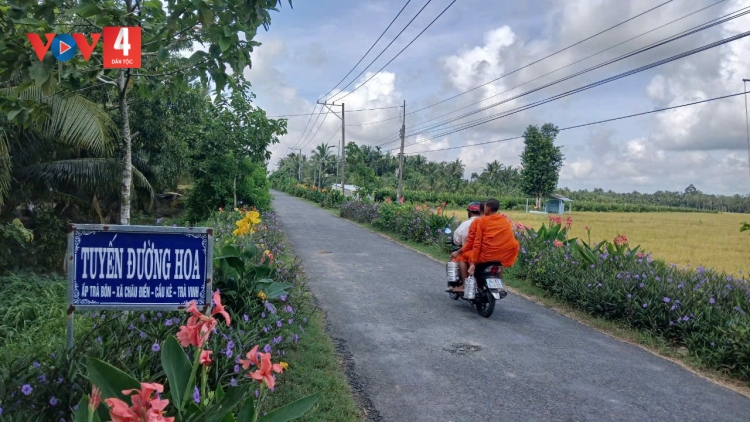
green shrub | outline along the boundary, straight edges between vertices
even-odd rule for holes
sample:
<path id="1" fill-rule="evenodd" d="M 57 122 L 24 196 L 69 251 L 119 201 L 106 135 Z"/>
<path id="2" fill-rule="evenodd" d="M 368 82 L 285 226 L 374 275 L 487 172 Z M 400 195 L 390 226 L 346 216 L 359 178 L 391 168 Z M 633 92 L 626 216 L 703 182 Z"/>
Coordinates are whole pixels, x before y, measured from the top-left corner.
<path id="1" fill-rule="evenodd" d="M 70 420 L 70 409 L 91 388 L 84 371 L 86 358 L 91 357 L 106 361 L 119 368 L 126 368 L 131 375 L 140 380 L 155 380 L 164 377 L 157 346 L 169 336 L 173 335 L 186 318 L 185 312 L 89 312 L 76 314 L 76 347 L 69 352 L 65 350 L 66 280 L 60 277 L 41 277 L 30 275 L 16 275 L 0 278 L 0 347 L 0 404 L 4 416 L 12 420 Z M 288 285 L 295 283 L 299 269 L 299 261 L 283 262 L 283 238 L 277 218 L 271 213 L 263 213 L 256 233 L 238 238 L 230 235 L 242 215 L 238 212 L 216 213 L 205 224 L 215 228 L 215 243 L 219 252 L 225 252 L 224 246 L 239 247 L 240 252 L 254 248 L 249 254 L 238 257 L 242 264 L 240 293 L 224 304 L 235 317 L 230 328 L 221 323 L 207 345 L 215 362 L 209 372 L 213 382 L 220 382 L 227 390 L 233 383 L 253 382 L 236 372 L 237 358 L 255 343 L 280 354 L 304 335 L 300 324 L 307 319 L 276 286 L 258 278 L 264 276 Z M 234 275 L 220 262 L 232 259 L 230 253 L 223 256 L 215 253 L 215 287 L 230 296 Z M 268 298 L 264 300 L 255 295 L 260 286 Z M 33 390 L 28 395 L 21 393 L 25 384 Z M 270 254 L 276 257 L 271 265 Z"/>
<path id="2" fill-rule="evenodd" d="M 727 372 L 743 380 L 750 380 L 750 310 L 750 289 L 745 279 L 736 279 L 729 275 L 700 267 L 696 269 L 682 268 L 667 264 L 628 246 L 625 236 L 619 236 L 613 241 L 594 246 L 572 242 L 565 244 L 542 238 L 534 229 L 528 229 L 517 234 L 522 247 L 518 262 L 512 269 L 512 273 L 528 280 L 559 298 L 588 313 L 624 322 L 635 328 L 646 330 L 688 349 L 691 354 L 710 367 Z"/>

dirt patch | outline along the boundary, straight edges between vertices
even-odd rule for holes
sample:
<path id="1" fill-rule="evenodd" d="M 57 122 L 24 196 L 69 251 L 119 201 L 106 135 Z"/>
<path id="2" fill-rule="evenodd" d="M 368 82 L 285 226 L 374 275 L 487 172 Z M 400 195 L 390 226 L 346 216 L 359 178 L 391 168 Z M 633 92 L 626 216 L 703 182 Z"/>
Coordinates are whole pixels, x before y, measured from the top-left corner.
<path id="1" fill-rule="evenodd" d="M 463 356 L 478 352 L 482 349 L 481 346 L 465 343 L 454 343 L 449 346 L 443 349 L 443 350 L 447 351 L 452 354 L 459 355 Z"/>

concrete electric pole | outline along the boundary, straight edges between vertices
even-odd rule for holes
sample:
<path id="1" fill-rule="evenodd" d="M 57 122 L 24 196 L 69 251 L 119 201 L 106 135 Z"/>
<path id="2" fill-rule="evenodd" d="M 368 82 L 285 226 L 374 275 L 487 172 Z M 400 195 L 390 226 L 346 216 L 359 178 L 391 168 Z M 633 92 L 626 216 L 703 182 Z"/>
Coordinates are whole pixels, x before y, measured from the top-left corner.
<path id="1" fill-rule="evenodd" d="M 397 201 L 400 201 L 402 194 L 403 173 L 404 161 L 404 151 L 405 129 L 405 101 L 404 99 L 403 109 L 402 126 L 400 130 L 400 138 L 401 142 L 399 158 L 399 169 L 397 195 Z"/>

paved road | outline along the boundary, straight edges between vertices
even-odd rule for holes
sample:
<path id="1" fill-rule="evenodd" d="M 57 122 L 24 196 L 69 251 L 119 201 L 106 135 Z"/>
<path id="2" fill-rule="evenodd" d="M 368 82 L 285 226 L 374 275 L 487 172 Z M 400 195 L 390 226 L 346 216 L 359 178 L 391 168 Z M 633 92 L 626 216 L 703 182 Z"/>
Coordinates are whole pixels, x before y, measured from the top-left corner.
<path id="1" fill-rule="evenodd" d="M 750 399 L 718 386 L 637 347 L 616 340 L 525 299 L 511 295 L 499 302 L 491 319 L 481 318 L 466 302 L 450 300 L 444 291 L 444 265 L 286 194 L 273 191 L 275 209 L 297 254 L 302 258 L 312 292 L 326 314 L 331 336 L 343 343 L 352 365 L 355 379 L 383 421 L 597 421 L 750 421 Z M 463 352 L 455 352 L 458 344 L 466 345 Z"/>

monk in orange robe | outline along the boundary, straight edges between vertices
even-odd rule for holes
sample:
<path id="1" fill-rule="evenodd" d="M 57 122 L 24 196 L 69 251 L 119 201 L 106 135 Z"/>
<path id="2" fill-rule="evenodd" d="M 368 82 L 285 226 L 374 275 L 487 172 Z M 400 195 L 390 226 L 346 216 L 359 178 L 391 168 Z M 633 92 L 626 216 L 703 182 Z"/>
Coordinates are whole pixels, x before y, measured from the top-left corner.
<path id="1" fill-rule="evenodd" d="M 478 225 L 478 221 L 482 219 L 486 212 L 485 202 L 480 202 L 480 217 L 475 219 L 471 224 L 469 228 L 467 237 L 464 243 L 460 249 L 452 253 L 451 256 L 454 261 L 459 262 L 460 276 L 462 283 L 468 276 L 469 260 L 476 236 L 476 232 Z M 462 291 L 463 286 L 458 286 L 460 287 L 446 289 L 446 291 Z"/>
<path id="2" fill-rule="evenodd" d="M 478 265 L 490 262 L 500 262 L 505 269 L 514 265 L 520 250 L 520 245 L 515 237 L 512 225 L 506 217 L 497 214 L 499 207 L 499 200 L 491 199 L 485 203 L 485 216 L 476 220 L 472 227 L 476 225 L 475 233 L 469 258 L 468 274 L 473 275 Z"/>

